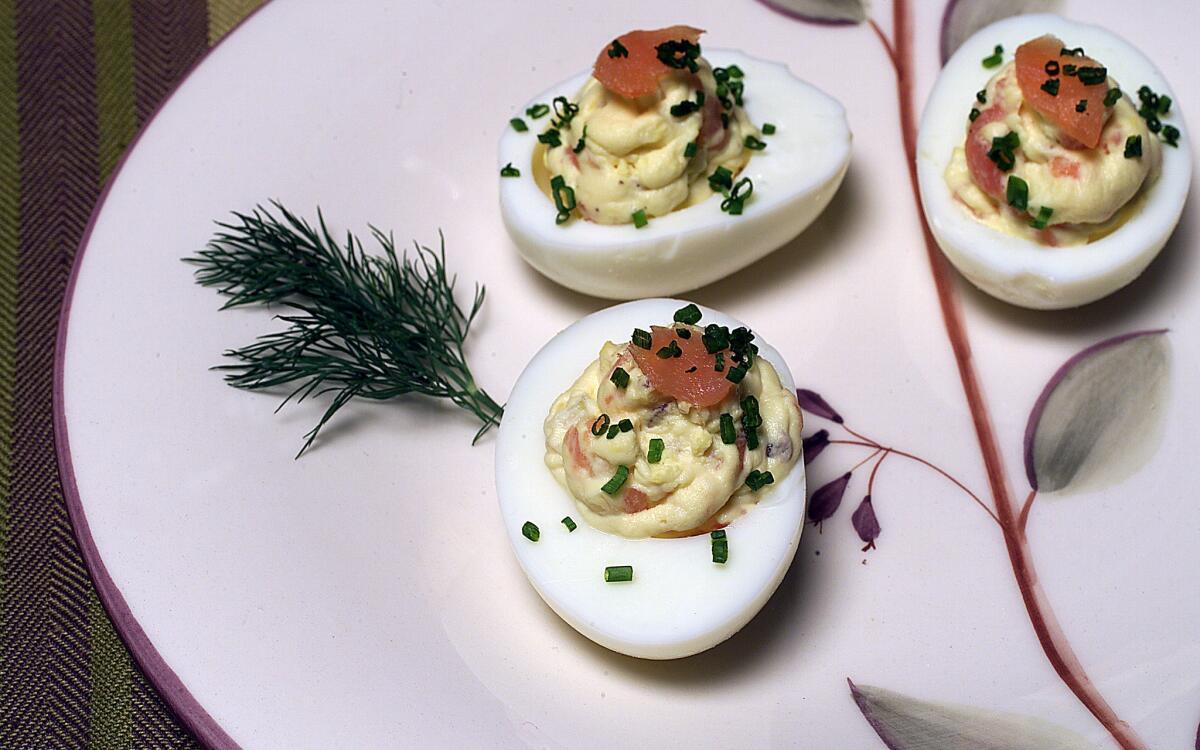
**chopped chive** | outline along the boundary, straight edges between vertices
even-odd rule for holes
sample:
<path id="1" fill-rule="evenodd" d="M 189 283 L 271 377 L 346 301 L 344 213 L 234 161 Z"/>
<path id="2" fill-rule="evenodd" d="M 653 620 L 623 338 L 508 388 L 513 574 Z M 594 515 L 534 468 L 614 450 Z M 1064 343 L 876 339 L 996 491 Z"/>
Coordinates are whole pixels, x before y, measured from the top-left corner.
<path id="1" fill-rule="evenodd" d="M 678 328 L 674 330 L 678 337 L 685 340 L 690 339 L 691 335 L 691 331 L 686 328 Z"/>
<path id="2" fill-rule="evenodd" d="M 1023 211 L 1027 210 L 1028 204 L 1028 185 L 1026 181 L 1021 178 L 1014 175 L 1010 175 L 1007 182 L 1006 191 L 1006 196 L 1008 204 L 1018 210 Z"/>
<path id="3" fill-rule="evenodd" d="M 1164 142 L 1173 147 L 1178 147 L 1178 139 L 1180 135 L 1180 131 L 1176 127 L 1169 125 L 1165 125 L 1162 130 L 1162 138 Z"/>
<path id="4" fill-rule="evenodd" d="M 593 423 L 590 429 L 592 434 L 597 437 L 605 433 L 609 428 L 611 420 L 609 416 L 605 413 L 602 413 Z"/>
<path id="5" fill-rule="evenodd" d="M 526 115 L 533 119 L 538 119 L 547 114 L 550 110 L 549 104 L 541 103 L 536 103 L 525 110 Z"/>
<path id="6" fill-rule="evenodd" d="M 606 439 L 611 440 L 615 438 L 619 434 L 620 430 L 618 424 L 611 424 L 607 430 Z"/>
<path id="7" fill-rule="evenodd" d="M 1145 120 L 1147 127 L 1152 133 L 1156 133 L 1160 132 L 1162 125 L 1160 120 L 1155 114 L 1145 118 Z"/>
<path id="8" fill-rule="evenodd" d="M 977 101 L 981 104 L 985 104 L 987 101 L 986 89 L 981 89 L 976 93 L 975 97 Z"/>
<path id="9" fill-rule="evenodd" d="M 1060 84 L 1060 80 L 1055 78 L 1048 79 L 1041 85 L 1040 89 L 1053 96 L 1057 96 L 1059 91 Z"/>
<path id="10" fill-rule="evenodd" d="M 1159 114 L 1168 114 L 1172 103 L 1171 97 L 1164 95 L 1159 95 L 1156 109 Z"/>
<path id="11" fill-rule="evenodd" d="M 693 100 L 684 100 L 670 107 L 669 111 L 672 116 L 677 117 L 683 117 L 698 111 L 700 107 Z"/>
<path id="12" fill-rule="evenodd" d="M 1063 75 L 1071 77 L 1077 76 L 1077 71 L 1078 69 L 1076 65 L 1067 63 L 1062 66 L 1062 71 Z"/>
<path id="13" fill-rule="evenodd" d="M 690 367 L 685 371 L 688 374 L 696 372 L 698 369 L 698 367 L 694 365 Z"/>
<path id="14" fill-rule="evenodd" d="M 759 445 L 758 435 L 756 430 L 746 430 L 744 432 L 746 440 L 746 448 L 749 450 L 756 450 Z"/>
<path id="15" fill-rule="evenodd" d="M 500 175 L 503 177 L 520 177 L 520 171 L 516 168 L 512 166 L 511 162 L 508 162 L 500 171 Z"/>
<path id="16" fill-rule="evenodd" d="M 631 214 L 632 219 L 635 227 L 639 229 L 647 226 L 648 220 L 644 209 L 639 209 Z"/>
<path id="17" fill-rule="evenodd" d="M 513 129 L 518 132 L 527 132 L 528 128 L 524 120 L 518 117 L 510 118 L 510 124 Z"/>
<path id="18" fill-rule="evenodd" d="M 776 132 L 776 126 L 771 123 L 764 123 L 761 130 L 764 135 L 774 135 Z"/>
<path id="19" fill-rule="evenodd" d="M 1121 97 L 1122 93 L 1119 88 L 1113 87 L 1107 92 L 1104 99 L 1104 105 L 1107 107 L 1113 107 Z"/>
<path id="20" fill-rule="evenodd" d="M 748 395 L 739 403 L 743 410 L 742 424 L 744 428 L 752 429 L 762 426 L 762 421 L 758 401 L 754 395 Z"/>
<path id="21" fill-rule="evenodd" d="M 634 426 L 631 420 L 626 418 L 618 422 L 618 427 L 619 431 L 623 433 L 632 431 Z"/>
<path id="22" fill-rule="evenodd" d="M 553 107 L 556 117 L 551 124 L 557 128 L 565 128 L 573 119 L 579 110 L 579 106 L 569 100 L 564 96 L 558 96 L 553 99 Z"/>
<path id="23" fill-rule="evenodd" d="M 1053 209 L 1049 207 L 1043 206 L 1039 209 L 1038 215 L 1029 224 L 1037 230 L 1045 229 L 1048 225 L 1049 219 L 1053 213 Z"/>
<path id="24" fill-rule="evenodd" d="M 717 353 L 715 359 L 715 364 L 714 368 L 716 372 L 721 372 L 725 369 L 724 357 L 723 353 Z"/>
<path id="25" fill-rule="evenodd" d="M 1080 81 L 1085 85 L 1098 85 L 1104 83 L 1107 79 L 1107 69 L 1103 67 L 1083 66 L 1078 68 L 1078 76 Z"/>
<path id="26" fill-rule="evenodd" d="M 665 448 L 665 443 L 663 439 L 659 438 L 652 438 L 649 443 L 647 454 L 647 462 L 650 464 L 655 464 L 660 462 Z"/>
<path id="27" fill-rule="evenodd" d="M 724 538 L 714 539 L 711 544 L 712 562 L 716 564 L 726 564 L 729 556 L 728 547 L 728 540 Z"/>
<path id="28" fill-rule="evenodd" d="M 718 529 L 710 532 L 710 537 L 715 540 L 716 539 L 723 539 L 727 538 L 727 532 L 723 529 Z"/>
<path id="29" fill-rule="evenodd" d="M 607 51 L 608 58 L 626 58 L 629 54 L 627 49 L 618 39 L 614 39 Z"/>
<path id="30" fill-rule="evenodd" d="M 1048 60 L 1044 66 L 1045 73 L 1049 76 L 1058 76 L 1060 72 L 1060 66 L 1058 60 Z"/>
<path id="31" fill-rule="evenodd" d="M 1084 56 L 1084 50 L 1081 46 L 1076 48 L 1062 48 L 1060 51 L 1060 56 L 1075 56 L 1080 57 Z"/>
<path id="32" fill-rule="evenodd" d="M 710 353 L 716 353 L 729 347 L 729 331 L 727 327 L 712 323 L 707 326 L 702 336 L 702 341 L 706 349 Z"/>
<path id="33" fill-rule="evenodd" d="M 744 177 L 735 184 L 725 200 L 723 200 L 720 206 L 721 210 L 732 215 L 738 215 L 742 214 L 745 203 L 753 193 L 753 183 L 749 177 Z"/>
<path id="34" fill-rule="evenodd" d="M 763 487 L 774 482 L 774 477 L 770 471 L 766 471 L 752 470 L 746 480 L 746 485 L 753 491 L 757 491 Z"/>
<path id="35" fill-rule="evenodd" d="M 680 357 L 682 353 L 677 341 L 673 339 L 672 340 L 669 345 L 662 347 L 656 352 L 656 356 L 662 359 L 666 359 Z"/>
<path id="36" fill-rule="evenodd" d="M 733 185 L 733 175 L 731 171 L 724 167 L 718 167 L 708 178 L 708 182 L 711 189 L 715 192 L 723 192 L 724 190 L 731 189 Z"/>
<path id="37" fill-rule="evenodd" d="M 575 531 L 577 528 L 577 523 L 569 516 L 567 516 L 561 519 L 561 523 L 566 527 L 569 533 Z"/>
<path id="38" fill-rule="evenodd" d="M 547 145 L 548 148 L 560 147 L 562 144 L 560 132 L 558 129 L 552 128 L 536 136 L 538 141 Z"/>
<path id="39" fill-rule="evenodd" d="M 972 108 L 969 113 L 969 119 L 972 123 L 980 116 L 981 112 L 978 108 Z"/>
<path id="40" fill-rule="evenodd" d="M 732 415 L 725 413 L 720 416 L 720 434 L 723 443 L 727 445 L 733 444 L 736 440 L 736 432 Z"/>
<path id="41" fill-rule="evenodd" d="M 731 65 L 726 68 L 729 78 L 734 79 L 739 79 L 744 76 L 743 71 L 736 65 Z"/>
<path id="42" fill-rule="evenodd" d="M 616 367 L 611 374 L 610 379 L 616 387 L 624 389 L 629 385 L 630 379 L 629 373 L 621 367 Z"/>
<path id="43" fill-rule="evenodd" d="M 657 59 L 666 66 L 677 69 L 687 68 L 690 72 L 695 73 L 699 70 L 696 60 L 700 54 L 700 47 L 689 40 L 682 39 L 680 40 L 670 40 L 660 44 L 655 47 Z"/>
<path id="44" fill-rule="evenodd" d="M 1081 113 L 1086 111 L 1088 103 L 1088 99 L 1082 99 L 1077 102 L 1075 107 L 1075 111 Z"/>
<path id="45" fill-rule="evenodd" d="M 572 150 L 577 154 L 581 153 L 585 147 L 585 141 L 587 134 L 587 126 L 585 123 L 581 136 Z"/>
<path id="46" fill-rule="evenodd" d="M 576 205 L 574 189 L 566 185 L 565 180 L 561 175 L 556 175 L 550 183 L 555 204 L 558 211 L 556 218 L 556 224 L 561 224 L 568 220 Z"/>
<path id="47" fill-rule="evenodd" d="M 684 153 L 685 158 L 690 158 L 694 157 L 697 152 L 697 144 L 694 142 L 690 142 L 685 146 Z"/>
<path id="48" fill-rule="evenodd" d="M 702 317 L 702 312 L 695 303 L 690 303 L 674 312 L 673 321 L 687 325 L 693 325 L 699 322 Z"/>
<path id="49" fill-rule="evenodd" d="M 695 101 L 698 106 L 703 106 L 705 102 L 706 98 L 705 92 L 702 90 L 697 90 L 695 94 Z"/>
<path id="50" fill-rule="evenodd" d="M 993 54 L 983 59 L 982 62 L 983 67 L 988 68 L 993 68 L 999 66 L 1003 60 L 1003 49 L 1002 45 L 995 45 Z"/>
<path id="51" fill-rule="evenodd" d="M 747 371 L 748 371 L 748 367 L 741 365 L 742 366 L 731 367 L 726 374 L 726 379 L 736 384 L 741 382 L 744 378 Z"/>
<path id="52" fill-rule="evenodd" d="M 652 347 L 652 338 L 651 334 L 643 329 L 635 328 L 631 336 L 631 342 L 640 348 L 648 350 Z"/>
<path id="53" fill-rule="evenodd" d="M 764 150 L 767 144 L 753 135 L 747 135 L 744 139 L 744 146 L 752 150 L 759 151 Z"/>
<path id="54" fill-rule="evenodd" d="M 528 539 L 533 542 L 539 541 L 540 537 L 540 531 L 537 525 L 531 522 L 527 521 L 522 525 L 522 534 Z"/>
<path id="55" fill-rule="evenodd" d="M 722 112 L 720 116 L 721 121 L 723 129 L 728 129 L 730 121 L 729 114 Z"/>
<path id="56" fill-rule="evenodd" d="M 606 583 L 629 582 L 633 580 L 633 567 L 628 565 L 623 565 L 619 566 L 609 566 L 604 569 L 604 579 Z"/>
<path id="57" fill-rule="evenodd" d="M 616 471 L 611 479 L 600 489 L 607 494 L 613 495 L 621 488 L 628 478 L 629 470 L 627 466 L 623 465 L 618 465 Z"/>
<path id="58" fill-rule="evenodd" d="M 1127 138 L 1125 145 L 1124 152 L 1124 158 L 1140 158 L 1142 155 L 1142 140 L 1140 135 L 1132 135 Z"/>

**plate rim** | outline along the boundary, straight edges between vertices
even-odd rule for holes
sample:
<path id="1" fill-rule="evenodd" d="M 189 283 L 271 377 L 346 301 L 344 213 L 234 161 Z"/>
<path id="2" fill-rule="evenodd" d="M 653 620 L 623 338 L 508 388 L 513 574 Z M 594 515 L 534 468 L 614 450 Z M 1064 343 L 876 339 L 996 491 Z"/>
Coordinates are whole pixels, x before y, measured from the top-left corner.
<path id="1" fill-rule="evenodd" d="M 132 612 L 121 591 L 110 575 L 92 536 L 73 467 L 65 409 L 65 354 L 73 299 L 84 256 L 99 217 L 115 184 L 128 160 L 158 116 L 213 52 L 219 48 L 262 10 L 272 4 L 272 0 L 264 0 L 200 55 L 189 66 L 147 117 L 124 150 L 101 189 L 75 251 L 65 287 L 58 320 L 54 349 L 52 391 L 53 431 L 59 476 L 72 534 L 102 606 L 117 634 L 146 678 L 182 725 L 205 747 L 215 750 L 243 750 L 199 702 L 159 652 Z"/>

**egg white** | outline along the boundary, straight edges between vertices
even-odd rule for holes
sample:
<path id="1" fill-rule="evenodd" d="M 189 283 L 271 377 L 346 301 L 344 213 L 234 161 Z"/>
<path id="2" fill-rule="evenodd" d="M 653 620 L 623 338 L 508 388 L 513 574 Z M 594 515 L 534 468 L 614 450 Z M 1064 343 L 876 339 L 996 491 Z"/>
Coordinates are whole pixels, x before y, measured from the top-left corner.
<path id="1" fill-rule="evenodd" d="M 761 608 L 779 585 L 795 554 L 804 522 L 806 499 L 804 462 L 801 455 L 785 478 L 772 485 L 755 507 L 728 527 L 729 559 L 725 565 L 713 564 L 709 534 L 681 539 L 629 539 L 599 531 L 586 524 L 567 490 L 559 485 L 546 467 L 543 422 L 554 399 L 569 386 L 597 355 L 604 341 L 627 341 L 633 328 L 667 323 L 686 300 L 646 299 L 611 307 L 585 317 L 554 337 L 529 363 L 511 392 L 499 432 L 496 453 L 496 480 L 502 518 L 519 563 L 533 586 L 551 608 L 580 633 L 611 650 L 639 658 L 670 659 L 691 655 L 719 644 L 741 629 Z M 794 379 L 778 351 L 756 338 L 762 356 L 775 367 L 785 388 L 794 389 Z M 605 583 L 603 569 L 615 565 L 633 565 L 635 578 L 630 583 Z M 714 322 L 735 328 L 743 323 L 703 306 L 701 326 Z M 520 531 L 527 520 L 540 528 L 540 541 L 533 543 Z M 570 534 L 559 520 L 570 515 L 579 526 Z"/>
<path id="2" fill-rule="evenodd" d="M 948 61 L 935 84 L 923 113 L 917 147 L 917 168 L 922 201 L 927 221 L 942 251 L 964 276 L 985 292 L 1013 304 L 1036 309 L 1057 309 L 1082 305 L 1108 295 L 1133 281 L 1158 254 L 1179 221 L 1191 181 L 1192 155 L 1178 100 L 1162 75 L 1140 51 L 1108 30 L 1047 14 L 1011 17 L 986 27 L 969 38 Z M 1082 46 L 1088 55 L 1103 63 L 1128 97 L 1137 102 L 1137 89 L 1144 84 L 1176 101 L 1163 122 L 1181 130 L 1178 149 L 1163 144 L 1163 165 L 1158 180 L 1146 190 L 1146 200 L 1139 211 L 1110 235 L 1081 246 L 1051 247 L 1000 232 L 977 221 L 952 195 L 943 176 L 955 148 L 963 145 L 975 92 L 983 88 L 995 71 L 983 68 L 980 60 L 991 55 L 995 44 L 1003 45 L 1007 62 L 1020 44 L 1047 33 L 1057 35 L 1070 47 Z"/>
<path id="3" fill-rule="evenodd" d="M 745 111 L 756 126 L 769 122 L 777 126 L 776 134 L 763 137 L 767 149 L 753 155 L 742 175 L 751 177 L 755 190 L 742 215 L 732 216 L 721 211 L 719 195 L 662 217 L 654 217 L 640 230 L 631 225 L 602 225 L 575 218 L 563 225 L 555 225 L 556 206 L 537 187 L 530 167 L 539 132 L 545 128 L 548 119 L 526 120 L 531 129 L 523 134 L 508 128 L 500 140 L 497 170 L 508 162 L 521 171 L 520 178 L 500 178 L 500 207 L 506 227 L 524 260 L 549 278 L 576 291 L 616 300 L 678 293 L 716 281 L 770 253 L 801 233 L 826 207 L 840 185 L 849 163 L 851 136 L 844 108 L 833 98 L 791 74 L 785 65 L 760 60 L 732 50 L 705 50 L 705 56 L 713 66 L 739 65 L 746 75 Z M 526 106 L 564 96 L 571 100 L 590 76 L 590 69 L 534 97 Z"/>

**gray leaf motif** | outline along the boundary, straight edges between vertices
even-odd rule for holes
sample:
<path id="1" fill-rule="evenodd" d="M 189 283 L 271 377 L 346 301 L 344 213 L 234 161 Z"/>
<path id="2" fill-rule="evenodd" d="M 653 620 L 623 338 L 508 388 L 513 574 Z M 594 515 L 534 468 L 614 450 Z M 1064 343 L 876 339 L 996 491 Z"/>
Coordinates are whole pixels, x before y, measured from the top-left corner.
<path id="1" fill-rule="evenodd" d="M 1169 344 L 1164 330 L 1133 332 L 1101 341 L 1074 355 L 1052 376 L 1033 407 L 1026 427 L 1024 449 L 1026 474 L 1031 487 L 1042 493 L 1104 487 L 1127 477 L 1143 465 L 1157 446 L 1168 396 L 1170 367 Z"/>
<path id="2" fill-rule="evenodd" d="M 865 685 L 857 685 L 848 679 L 853 698 L 868 722 L 890 750 L 960 750 L 965 747 L 974 750 L 1095 750 L 1086 739 L 1074 732 L 1039 718 L 986 710 L 969 706 L 921 701 L 886 689 Z"/>
<path id="3" fill-rule="evenodd" d="M 944 11 L 941 25 L 940 46 L 941 61 L 943 65 L 965 40 L 984 27 L 1001 19 L 1025 13 L 1046 12 L 1057 12 L 1062 4 L 1061 0 L 949 0 Z M 1004 50 L 1010 55 L 1015 50 Z"/>
<path id="4" fill-rule="evenodd" d="M 768 6 L 796 19 L 813 23 L 836 25 L 861 23 L 867 16 L 867 0 L 761 0 Z"/>

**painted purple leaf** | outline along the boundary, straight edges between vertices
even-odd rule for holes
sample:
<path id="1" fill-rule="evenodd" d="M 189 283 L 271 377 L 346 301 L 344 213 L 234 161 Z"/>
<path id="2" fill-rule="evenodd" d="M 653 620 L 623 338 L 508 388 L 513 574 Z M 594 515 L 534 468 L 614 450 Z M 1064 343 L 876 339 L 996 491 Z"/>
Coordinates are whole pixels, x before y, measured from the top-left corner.
<path id="1" fill-rule="evenodd" d="M 805 466 L 817 457 L 829 444 L 829 432 L 823 429 L 807 437 L 803 438 L 802 446 Z"/>
<path id="2" fill-rule="evenodd" d="M 812 23 L 832 25 L 857 24 L 865 20 L 867 16 L 866 0 L 761 0 L 765 5 L 795 19 Z"/>
<path id="3" fill-rule="evenodd" d="M 817 489 L 810 497 L 807 513 L 810 522 L 820 527 L 823 522 L 834 514 L 840 505 L 851 476 L 850 471 Z"/>
<path id="4" fill-rule="evenodd" d="M 822 418 L 841 424 L 844 420 L 820 395 L 813 391 L 806 389 L 797 389 L 796 393 L 799 406 L 805 411 Z"/>
<path id="5" fill-rule="evenodd" d="M 881 531 L 873 506 L 871 495 L 867 494 L 851 517 L 852 523 L 861 540 L 866 543 L 862 550 L 864 552 L 875 548 L 875 540 L 879 535 Z"/>
<path id="6" fill-rule="evenodd" d="M 890 750 L 960 750 L 965 747 L 974 750 L 1094 750 L 1094 745 L 1077 733 L 1039 718 L 976 708 L 971 706 L 922 701 L 891 691 L 867 685 L 858 685 L 847 679 L 853 699 L 870 725 Z"/>
<path id="7" fill-rule="evenodd" d="M 1002 2 L 995 0 L 949 0 L 944 11 L 941 25 L 940 46 L 941 61 L 943 65 L 965 40 L 984 27 L 1002 19 L 1020 14 L 1042 12 L 1057 12 L 1063 3 L 1059 0 L 1009 0 Z M 1015 50 L 1004 50 L 1010 55 Z M 987 51 L 991 51 L 990 45 Z"/>
<path id="8" fill-rule="evenodd" d="M 1106 486 L 1129 476 L 1147 461 L 1157 446 L 1168 396 L 1170 368 L 1169 344 L 1164 329 L 1125 334 L 1096 343 L 1073 356 L 1054 373 L 1035 403 L 1026 426 L 1024 448 L 1026 474 L 1031 487 L 1043 493 Z"/>

